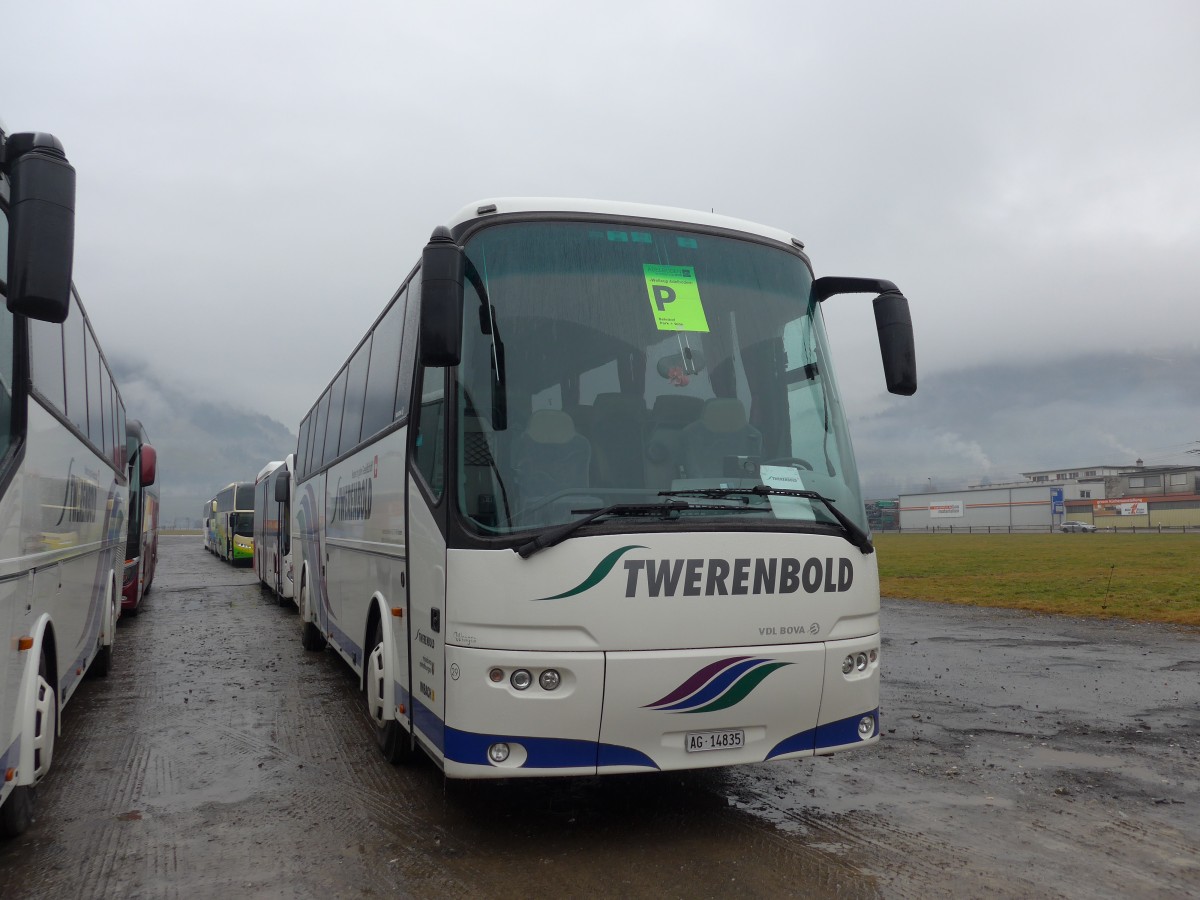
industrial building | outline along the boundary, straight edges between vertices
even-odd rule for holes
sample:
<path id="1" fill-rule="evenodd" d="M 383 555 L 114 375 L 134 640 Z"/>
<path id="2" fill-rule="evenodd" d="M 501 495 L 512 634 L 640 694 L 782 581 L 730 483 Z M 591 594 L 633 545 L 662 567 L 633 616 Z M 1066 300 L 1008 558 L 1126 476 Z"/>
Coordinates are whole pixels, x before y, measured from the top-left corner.
<path id="1" fill-rule="evenodd" d="M 1200 466 L 1174 466 L 1146 467 L 1140 459 L 1132 466 L 1093 466 L 1064 468 L 1023 473 L 1024 481 L 1005 484 L 973 485 L 964 490 L 902 494 L 899 499 L 899 523 L 901 531 L 1048 531 L 1068 520 L 1078 520 L 1104 528 L 1130 529 L 1145 528 L 1200 528 Z"/>

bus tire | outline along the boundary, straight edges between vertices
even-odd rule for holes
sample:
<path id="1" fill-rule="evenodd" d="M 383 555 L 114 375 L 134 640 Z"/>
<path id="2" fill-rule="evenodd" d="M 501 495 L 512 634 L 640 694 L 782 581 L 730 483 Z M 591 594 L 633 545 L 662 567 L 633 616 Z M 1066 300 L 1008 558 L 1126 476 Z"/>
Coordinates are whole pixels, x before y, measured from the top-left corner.
<path id="1" fill-rule="evenodd" d="M 36 795 L 36 789 L 31 786 L 17 786 L 11 792 L 9 796 L 0 807 L 0 836 L 11 838 L 23 833 L 32 822 Z"/>
<path id="2" fill-rule="evenodd" d="M 115 643 L 115 625 L 120 612 L 115 595 L 111 601 L 112 605 L 110 612 L 113 625 L 113 641 L 107 645 L 102 644 L 91 664 L 88 674 L 93 677 L 105 677 L 110 673 L 113 656 L 113 647 Z M 136 608 L 127 614 L 136 615 Z M 103 641 L 103 628 L 101 639 Z"/>
<path id="3" fill-rule="evenodd" d="M 301 644 L 304 649 L 310 651 L 320 651 L 325 649 L 326 640 L 314 623 L 308 620 L 307 603 L 307 587 L 303 586 L 301 592 L 301 600 L 300 609 L 302 622 L 301 627 Z"/>
<path id="4" fill-rule="evenodd" d="M 384 718 L 384 680 L 386 676 L 386 667 L 383 661 L 383 644 L 381 623 L 377 618 L 372 626 L 371 639 L 367 642 L 370 649 L 366 659 L 364 684 L 367 712 L 371 719 L 377 745 L 385 759 L 390 763 L 409 763 L 414 755 L 411 739 L 407 731 L 398 720 Z"/>
<path id="5" fill-rule="evenodd" d="M 57 724 L 57 699 L 55 690 L 45 677 L 48 670 L 45 652 L 43 648 L 35 689 L 37 696 L 33 740 L 35 751 L 34 768 L 39 780 L 47 774 L 52 760 Z M 37 788 L 33 785 L 20 785 L 14 788 L 7 799 L 0 808 L 0 836 L 13 837 L 25 831 L 32 822 Z"/>

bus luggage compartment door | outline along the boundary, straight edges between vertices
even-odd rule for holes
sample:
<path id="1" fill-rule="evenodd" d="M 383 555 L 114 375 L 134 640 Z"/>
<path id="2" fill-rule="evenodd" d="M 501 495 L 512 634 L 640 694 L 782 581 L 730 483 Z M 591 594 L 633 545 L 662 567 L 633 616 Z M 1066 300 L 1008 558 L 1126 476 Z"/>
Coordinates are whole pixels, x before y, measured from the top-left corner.
<path id="1" fill-rule="evenodd" d="M 807 756 L 813 753 L 825 668 L 824 643 L 696 650 L 608 652 L 602 728 L 600 771 L 609 772 L 685 769 L 733 765 L 781 757 Z"/>

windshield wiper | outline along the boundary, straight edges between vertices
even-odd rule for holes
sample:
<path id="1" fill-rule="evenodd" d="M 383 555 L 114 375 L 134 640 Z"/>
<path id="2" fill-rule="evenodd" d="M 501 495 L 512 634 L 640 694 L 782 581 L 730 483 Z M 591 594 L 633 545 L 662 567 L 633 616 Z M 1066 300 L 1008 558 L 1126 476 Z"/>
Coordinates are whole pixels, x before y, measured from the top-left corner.
<path id="1" fill-rule="evenodd" d="M 831 514 L 844 529 L 846 539 L 864 554 L 869 554 L 875 551 L 869 535 L 837 508 L 834 501 L 815 491 L 777 488 L 761 484 L 748 488 L 699 488 L 664 491 L 659 492 L 659 496 L 669 497 L 678 496 L 696 496 L 714 499 L 740 495 L 793 497 L 819 501 L 824 504 Z"/>
<path id="2" fill-rule="evenodd" d="M 750 507 L 734 507 L 712 504 L 700 505 L 681 500 L 666 500 L 658 503 L 617 503 L 595 510 L 571 510 L 576 513 L 589 512 L 586 516 L 541 533 L 526 543 L 516 548 L 516 552 L 523 558 L 528 558 L 538 551 L 556 545 L 569 537 L 579 529 L 599 519 L 612 516 L 656 516 L 669 520 L 678 519 L 680 511 L 758 512 Z"/>

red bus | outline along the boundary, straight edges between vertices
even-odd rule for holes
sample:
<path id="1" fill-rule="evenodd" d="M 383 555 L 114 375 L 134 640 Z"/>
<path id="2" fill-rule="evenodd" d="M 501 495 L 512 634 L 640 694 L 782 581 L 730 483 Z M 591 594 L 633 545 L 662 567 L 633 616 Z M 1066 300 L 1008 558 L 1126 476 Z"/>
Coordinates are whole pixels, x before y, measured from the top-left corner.
<path id="1" fill-rule="evenodd" d="M 133 616 L 138 614 L 143 596 L 149 591 L 153 579 L 157 558 L 159 526 L 159 490 L 156 483 L 156 453 L 141 422 L 131 419 L 126 422 L 126 440 L 129 471 L 129 513 L 122 598 L 122 613 Z"/>

